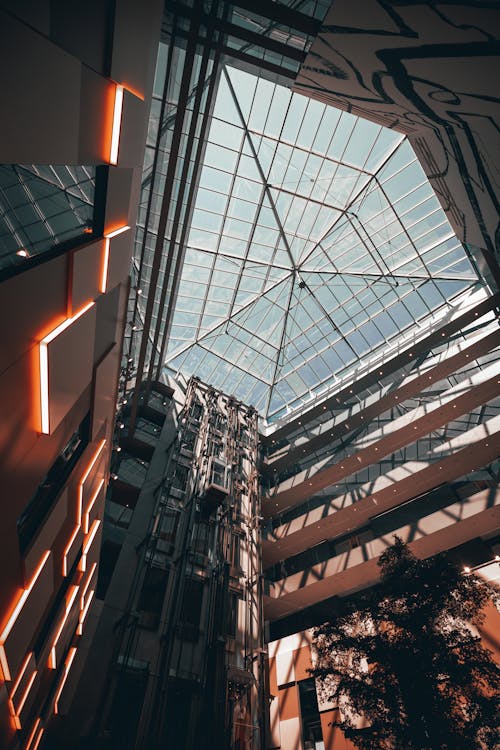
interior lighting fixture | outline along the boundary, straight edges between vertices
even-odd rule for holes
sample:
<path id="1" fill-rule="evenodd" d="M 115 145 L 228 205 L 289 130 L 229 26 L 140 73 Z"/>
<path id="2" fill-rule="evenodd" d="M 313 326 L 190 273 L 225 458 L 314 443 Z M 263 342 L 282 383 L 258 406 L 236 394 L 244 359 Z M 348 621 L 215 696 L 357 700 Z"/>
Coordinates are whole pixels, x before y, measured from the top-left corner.
<path id="1" fill-rule="evenodd" d="M 9 681 L 12 679 L 5 651 L 5 643 L 17 619 L 48 559 L 52 551 L 47 550 L 43 555 L 27 587 L 22 592 L 18 599 L 0 636 L 0 665 L 4 681 Z"/>
<path id="2" fill-rule="evenodd" d="M 71 667 L 76 654 L 77 648 L 75 647 L 71 647 L 68 652 L 65 662 L 63 677 L 60 684 L 55 696 L 54 705 L 54 714 L 58 714 L 59 710 L 58 703 L 63 690 Z"/>
<path id="3" fill-rule="evenodd" d="M 17 256 L 26 258 L 31 256 L 30 255 L 29 252 L 24 248 L 20 248 L 16 253 Z"/>
<path id="4" fill-rule="evenodd" d="M 44 733 L 44 729 L 45 728 L 41 727 L 36 738 L 34 745 L 31 748 L 31 746 L 26 750 L 38 750 L 42 737 Z"/>
<path id="5" fill-rule="evenodd" d="M 79 618 L 78 626 L 77 627 L 76 634 L 80 636 L 83 634 L 83 626 L 95 592 L 95 590 L 91 590 L 86 604 L 84 608 L 81 612 Z"/>
<path id="6" fill-rule="evenodd" d="M 110 154 L 109 161 L 111 165 L 116 165 L 118 160 L 118 155 L 120 138 L 122 115 L 124 90 L 123 86 L 117 84 L 115 91 L 115 95 L 112 130 Z"/>
<path id="7" fill-rule="evenodd" d="M 60 637 L 68 618 L 70 612 L 78 593 L 79 586 L 72 586 L 73 591 L 69 599 L 66 604 L 65 610 L 59 626 L 56 632 L 49 656 L 48 665 L 49 669 L 56 669 L 57 665 L 56 648 Z"/>
<path id="8" fill-rule="evenodd" d="M 90 514 L 100 492 L 104 484 L 104 477 L 100 482 L 95 492 L 92 497 L 86 510 L 84 516 L 83 530 L 86 535 L 89 531 L 89 522 Z"/>
<path id="9" fill-rule="evenodd" d="M 15 729 L 20 730 L 22 727 L 20 719 L 20 715 L 37 674 L 37 670 L 34 670 L 31 677 L 26 686 L 16 708 L 14 705 L 14 698 L 32 656 L 34 652 L 28 652 L 15 683 L 12 688 L 8 701 L 8 705 L 12 720 Z"/>
<path id="10" fill-rule="evenodd" d="M 83 548 L 82 555 L 79 567 L 80 571 L 85 572 L 86 570 L 86 566 L 87 556 L 95 537 L 101 522 L 97 518 L 93 523 L 89 533 L 86 538 Z"/>
<path id="11" fill-rule="evenodd" d="M 35 722 L 32 729 L 25 747 L 25 750 L 35 750 L 36 744 L 34 747 L 32 744 L 40 724 L 41 719 L 39 716 Z M 39 744 L 43 731 L 42 727 L 38 736 L 37 740 L 37 744 Z"/>

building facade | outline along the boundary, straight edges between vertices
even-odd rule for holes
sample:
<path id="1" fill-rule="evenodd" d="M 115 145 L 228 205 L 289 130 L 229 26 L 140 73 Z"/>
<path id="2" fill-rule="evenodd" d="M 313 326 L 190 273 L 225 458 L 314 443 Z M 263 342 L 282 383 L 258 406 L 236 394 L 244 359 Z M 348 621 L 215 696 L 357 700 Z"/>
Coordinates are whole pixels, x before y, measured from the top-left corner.
<path id="1" fill-rule="evenodd" d="M 260 500 L 257 469 L 257 412 L 192 378 L 184 389 L 153 391 L 144 395 L 133 443 L 127 436 L 120 441 L 119 460 L 114 464 L 104 523 L 101 585 L 97 592 L 102 608 L 84 674 L 65 722 L 61 721 L 59 741 L 64 748 L 78 736 L 98 747 L 163 747 L 171 742 L 181 747 L 261 748 L 264 689 L 264 655 L 260 545 Z M 131 414 L 126 404 L 120 416 L 124 434 Z M 144 471 L 142 485 L 134 484 L 136 464 Z"/>

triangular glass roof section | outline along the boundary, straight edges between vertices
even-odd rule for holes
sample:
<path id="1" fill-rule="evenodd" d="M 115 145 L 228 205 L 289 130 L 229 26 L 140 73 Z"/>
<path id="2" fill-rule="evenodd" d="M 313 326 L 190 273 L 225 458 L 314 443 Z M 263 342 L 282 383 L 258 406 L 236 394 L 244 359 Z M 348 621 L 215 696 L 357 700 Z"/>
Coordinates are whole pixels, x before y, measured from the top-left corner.
<path id="1" fill-rule="evenodd" d="M 302 96 L 239 69 L 223 66 L 204 158 L 167 351 L 166 366 L 187 376 L 194 374 L 256 407 L 268 424 L 349 376 L 365 357 L 392 344 L 417 321 L 427 320 L 459 293 L 478 283 L 478 277 L 462 245 L 458 241 L 408 141 L 400 134 Z"/>

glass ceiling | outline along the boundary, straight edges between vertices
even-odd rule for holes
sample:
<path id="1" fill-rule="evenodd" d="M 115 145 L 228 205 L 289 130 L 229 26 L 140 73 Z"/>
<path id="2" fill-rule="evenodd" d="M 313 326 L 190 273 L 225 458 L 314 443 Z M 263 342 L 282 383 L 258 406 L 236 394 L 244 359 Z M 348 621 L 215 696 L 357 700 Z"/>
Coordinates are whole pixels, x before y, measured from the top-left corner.
<path id="1" fill-rule="evenodd" d="M 96 168 L 92 166 L 66 165 L 36 165 L 2 164 L 0 168 L 0 270 L 25 263 L 25 259 L 51 250 L 57 245 L 93 232 L 94 199 Z"/>
<path id="2" fill-rule="evenodd" d="M 427 328 L 437 313 L 461 292 L 480 282 L 463 246 L 458 242 L 407 139 L 398 133 L 300 95 L 284 87 L 229 66 L 223 66 L 202 167 L 165 363 L 170 371 L 192 374 L 256 407 L 265 421 L 271 423 L 352 375 L 366 359 L 399 345 L 415 327 L 415 321 Z"/>

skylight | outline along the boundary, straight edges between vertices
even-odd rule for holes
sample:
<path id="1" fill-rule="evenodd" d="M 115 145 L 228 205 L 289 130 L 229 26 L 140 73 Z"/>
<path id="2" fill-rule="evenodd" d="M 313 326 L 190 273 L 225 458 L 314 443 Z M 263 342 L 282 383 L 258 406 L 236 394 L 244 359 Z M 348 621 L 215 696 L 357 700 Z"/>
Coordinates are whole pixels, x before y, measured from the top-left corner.
<path id="1" fill-rule="evenodd" d="M 400 345 L 414 332 L 416 320 L 427 329 L 436 315 L 460 293 L 478 284 L 478 277 L 462 245 L 458 242 L 407 139 L 398 133 L 300 95 L 284 87 L 229 66 L 223 66 L 201 172 L 165 362 L 169 371 L 193 374 L 255 407 L 269 424 L 353 376 L 365 360 Z"/>

